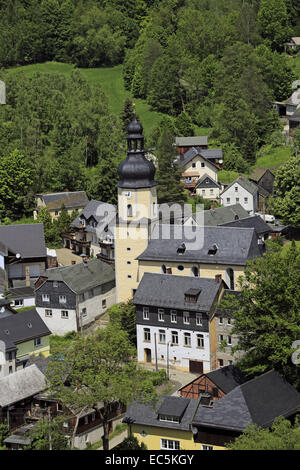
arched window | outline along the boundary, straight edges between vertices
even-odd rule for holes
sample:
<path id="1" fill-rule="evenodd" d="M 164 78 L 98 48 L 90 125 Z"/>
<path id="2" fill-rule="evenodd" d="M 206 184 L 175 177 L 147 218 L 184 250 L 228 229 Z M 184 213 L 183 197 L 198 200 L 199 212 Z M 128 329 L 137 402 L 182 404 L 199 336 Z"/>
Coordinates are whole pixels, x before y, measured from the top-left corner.
<path id="1" fill-rule="evenodd" d="M 133 215 L 133 211 L 132 206 L 133 205 L 129 204 L 127 206 L 127 215 L 128 217 L 132 217 Z"/>
<path id="2" fill-rule="evenodd" d="M 161 267 L 161 272 L 164 274 L 166 274 L 167 270 L 165 265 L 163 264 Z"/>
<path id="3" fill-rule="evenodd" d="M 197 266 L 193 266 L 191 269 L 191 275 L 195 277 L 199 277 L 199 268 Z"/>

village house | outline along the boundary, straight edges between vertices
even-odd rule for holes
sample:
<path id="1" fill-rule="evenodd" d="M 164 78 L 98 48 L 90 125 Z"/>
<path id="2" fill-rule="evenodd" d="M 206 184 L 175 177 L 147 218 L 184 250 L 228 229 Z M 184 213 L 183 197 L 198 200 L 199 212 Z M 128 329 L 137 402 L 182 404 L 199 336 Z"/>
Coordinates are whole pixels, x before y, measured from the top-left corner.
<path id="1" fill-rule="evenodd" d="M 58 218 L 60 214 L 62 207 L 65 207 L 69 215 L 71 215 L 75 209 L 75 211 L 82 211 L 89 201 L 85 191 L 81 191 L 71 192 L 67 191 L 67 192 L 40 194 L 36 194 L 36 208 L 33 213 L 34 219 L 38 219 L 39 212 L 42 207 L 46 208 L 49 211 L 52 221 Z"/>
<path id="2" fill-rule="evenodd" d="M 78 264 L 49 269 L 38 280 L 35 285 L 36 308 L 38 313 L 53 334 L 63 335 L 71 331 L 78 331 L 92 323 L 97 319 L 110 307 L 116 302 L 115 295 L 115 275 L 112 267 L 98 259 L 92 259 Z"/>
<path id="3" fill-rule="evenodd" d="M 184 154 L 192 148 L 197 147 L 202 150 L 207 150 L 208 148 L 208 136 L 191 136 L 189 137 L 176 137 L 175 140 L 175 145 L 176 149 L 180 156 Z"/>
<path id="4" fill-rule="evenodd" d="M 0 226 L 0 268 L 2 269 L 1 296 L 8 290 L 10 299 L 12 299 L 14 308 L 23 307 L 34 306 L 34 283 L 44 272 L 47 266 L 47 252 L 45 244 L 43 223 L 29 224 L 4 225 Z"/>
<path id="5" fill-rule="evenodd" d="M 232 221 L 241 219 L 249 217 L 248 212 L 239 204 L 233 204 L 235 205 L 217 207 L 215 208 L 213 204 L 209 210 L 203 210 L 194 212 L 196 213 L 187 214 L 181 221 L 178 217 L 173 223 L 178 224 L 197 226 L 219 226 Z"/>
<path id="6" fill-rule="evenodd" d="M 214 163 L 215 159 L 216 158 L 210 158 L 204 155 L 203 151 L 199 148 L 193 147 L 185 153 L 180 155 L 177 161 L 177 165 L 180 169 L 182 173 L 181 181 L 184 185 L 185 189 L 189 189 L 191 192 L 195 192 L 196 186 L 200 179 L 204 177 L 209 177 L 217 183 L 218 179 L 217 174 L 220 168 L 219 168 L 218 164 Z M 209 155 L 211 157 L 213 156 L 210 153 Z"/>
<path id="7" fill-rule="evenodd" d="M 222 226 L 227 227 L 254 228 L 260 239 L 265 240 L 272 237 L 273 232 L 272 227 L 263 220 L 263 218 L 258 215 L 253 215 L 246 218 L 234 220 L 234 221 L 222 224 Z"/>
<path id="8" fill-rule="evenodd" d="M 253 171 L 249 177 L 249 180 L 253 182 L 258 185 L 259 188 L 262 188 L 270 194 L 273 194 L 273 191 L 275 176 L 269 169 L 257 167 Z"/>
<path id="9" fill-rule="evenodd" d="M 170 366 L 195 373 L 201 373 L 210 370 L 210 350 L 209 319 L 224 290 L 225 285 L 220 278 L 210 279 L 195 277 L 145 273 L 133 298 L 133 302 L 136 306 L 137 341 L 138 361 L 148 363 L 163 365 L 168 370 Z"/>
<path id="10" fill-rule="evenodd" d="M 135 401 L 128 407 L 124 421 L 128 426 L 128 434 L 137 438 L 140 443 L 144 443 L 148 450 L 225 450 L 227 445 L 243 433 L 249 424 L 255 424 L 263 428 L 269 428 L 277 417 L 282 416 L 292 421 L 299 412 L 300 402 L 300 394 L 275 371 L 270 371 L 251 380 L 243 381 L 233 380 L 228 388 L 228 393 L 216 400 L 205 401 L 205 396 L 199 399 L 170 396 L 161 397 L 156 407 L 151 404 L 143 404 Z M 223 384 L 229 383 L 225 379 Z"/>
<path id="11" fill-rule="evenodd" d="M 218 369 L 213 370 L 210 372 L 202 374 L 187 384 L 181 387 L 178 391 L 181 397 L 186 398 L 200 399 L 200 404 L 208 405 L 213 401 L 218 400 L 230 392 L 236 387 L 244 383 L 248 380 L 244 373 L 237 367 L 233 365 L 229 365 Z"/>
<path id="12" fill-rule="evenodd" d="M 259 203 L 259 191 L 258 186 L 254 183 L 248 180 L 243 176 L 239 174 L 239 177 L 229 185 L 221 192 L 220 196 L 222 205 L 227 206 L 238 203 L 241 204 L 244 209 L 247 210 L 248 214 L 251 215 L 258 211 Z"/>
<path id="13" fill-rule="evenodd" d="M 116 208 L 114 205 L 95 200 L 91 200 L 80 214 L 72 221 L 71 226 L 74 232 L 62 234 L 63 246 L 70 249 L 78 255 L 84 254 L 87 256 L 96 256 L 100 259 L 110 264 L 114 264 L 114 232 L 116 213 Z"/>
<path id="14" fill-rule="evenodd" d="M 218 202 L 220 198 L 220 195 L 221 185 L 214 180 L 209 176 L 205 173 L 198 181 L 196 184 L 195 188 L 195 192 L 197 195 L 201 195 L 204 199 L 208 199 L 212 201 L 216 201 Z"/>
<path id="15" fill-rule="evenodd" d="M 29 356 L 41 354 L 46 357 L 50 354 L 50 346 L 49 339 L 51 333 L 42 319 L 41 319 L 36 310 L 31 310 L 18 313 L 10 309 L 9 305 L 6 305 L 6 308 L 0 312 L 0 377 L 10 374 L 25 367 L 27 361 Z"/>

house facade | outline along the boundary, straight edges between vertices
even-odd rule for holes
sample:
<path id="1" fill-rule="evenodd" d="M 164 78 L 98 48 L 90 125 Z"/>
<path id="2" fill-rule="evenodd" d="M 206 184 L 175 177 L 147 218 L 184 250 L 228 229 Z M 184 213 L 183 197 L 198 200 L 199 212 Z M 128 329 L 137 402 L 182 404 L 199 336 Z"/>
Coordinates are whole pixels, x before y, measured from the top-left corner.
<path id="1" fill-rule="evenodd" d="M 196 184 L 197 186 L 198 181 L 204 177 L 210 177 L 213 181 L 217 182 L 218 180 L 217 174 L 219 167 L 214 163 L 213 159 L 206 158 L 203 154 L 200 148 L 195 148 L 193 147 L 185 153 L 181 155 L 177 161 L 178 168 L 180 168 L 182 175 L 181 180 L 185 188 L 190 190 L 191 192 L 195 192 Z"/>
<path id="2" fill-rule="evenodd" d="M 210 353 L 209 316 L 222 295 L 225 285 L 218 276 L 216 280 L 210 279 L 186 277 L 171 275 L 145 273 L 134 296 L 133 302 L 136 306 L 137 340 L 138 361 L 147 363 L 158 364 L 165 367 L 168 371 L 170 366 L 195 373 L 200 373 L 210 370 Z"/>
<path id="3" fill-rule="evenodd" d="M 71 215 L 75 209 L 75 211 L 82 211 L 89 201 L 85 191 L 80 191 L 72 192 L 66 191 L 68 192 L 55 193 L 41 194 L 37 194 L 36 199 L 36 208 L 33 213 L 34 219 L 38 218 L 39 211 L 42 207 L 47 208 L 50 214 L 52 221 L 58 218 L 60 214 L 61 210 L 64 205 L 69 215 Z"/>
<path id="4" fill-rule="evenodd" d="M 241 175 L 237 179 L 223 190 L 220 195 L 222 205 L 227 206 L 239 203 L 247 211 L 249 215 L 253 215 L 258 210 L 259 198 L 259 193 L 258 186 Z"/>
<path id="5" fill-rule="evenodd" d="M 36 307 L 37 311 L 52 333 L 60 335 L 63 335 L 71 331 L 78 331 L 92 323 L 97 319 L 111 306 L 116 302 L 115 293 L 115 275 L 112 267 L 98 259 L 93 259 L 79 264 L 50 269 L 46 271 L 44 276 L 39 279 L 35 285 L 35 289 Z"/>
<path id="6" fill-rule="evenodd" d="M 208 199 L 212 201 L 219 201 L 221 187 L 219 183 L 218 183 L 209 176 L 206 174 L 200 178 L 196 184 L 195 189 L 196 194 L 201 196 L 205 199 Z"/>
<path id="7" fill-rule="evenodd" d="M 91 200 L 80 214 L 75 218 L 71 224 L 73 232 L 62 234 L 63 246 L 70 249 L 78 255 L 84 254 L 87 256 L 96 256 L 100 259 L 110 264 L 114 264 L 114 234 L 116 213 L 116 209 L 114 205 L 95 200 Z"/>

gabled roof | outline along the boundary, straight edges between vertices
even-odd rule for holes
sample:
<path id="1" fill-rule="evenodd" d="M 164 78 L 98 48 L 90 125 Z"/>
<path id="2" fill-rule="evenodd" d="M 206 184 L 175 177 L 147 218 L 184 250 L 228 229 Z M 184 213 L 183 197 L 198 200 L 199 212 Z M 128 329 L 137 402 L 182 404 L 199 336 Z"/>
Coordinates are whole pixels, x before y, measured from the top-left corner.
<path id="1" fill-rule="evenodd" d="M 236 387 L 244 383 L 248 380 L 244 373 L 237 367 L 233 365 L 230 365 L 217 369 L 205 374 L 213 383 L 225 393 L 227 394 Z"/>
<path id="2" fill-rule="evenodd" d="M 175 143 L 177 147 L 197 146 L 207 146 L 208 144 L 208 136 L 192 136 L 190 137 L 176 137 L 175 139 Z"/>
<path id="3" fill-rule="evenodd" d="M 239 220 L 249 216 L 248 212 L 239 204 L 234 204 L 236 205 L 224 206 L 217 208 L 204 211 L 204 226 L 216 226 L 224 224 L 224 223 L 233 221 L 237 216 Z"/>
<path id="4" fill-rule="evenodd" d="M 51 332 L 48 328 L 35 309 L 26 311 L 0 319 L 0 338 L 6 345 L 6 349 L 15 349 L 17 344 L 30 340 L 36 337 L 40 337 L 50 335 Z"/>
<path id="5" fill-rule="evenodd" d="M 269 226 L 261 217 L 257 215 L 255 215 L 239 220 L 237 220 L 223 224 L 221 225 L 228 227 L 253 228 L 254 228 L 258 234 L 264 234 L 272 232 L 272 230 Z"/>
<path id="6" fill-rule="evenodd" d="M 252 195 L 256 194 L 258 191 L 258 187 L 254 182 L 250 181 L 246 178 L 244 176 L 240 175 L 240 176 L 230 184 L 222 191 L 221 195 L 225 193 L 228 189 L 232 187 L 233 185 L 238 184 Z"/>
<path id="7" fill-rule="evenodd" d="M 96 258 L 85 262 L 79 263 L 74 265 L 55 268 L 47 269 L 43 275 L 43 278 L 46 278 L 45 282 L 50 281 L 59 281 L 63 282 L 74 292 L 78 294 L 85 291 L 115 280 L 115 273 L 111 266 L 104 262 Z M 43 283 L 36 289 L 38 290 L 45 283 Z"/>
<path id="8" fill-rule="evenodd" d="M 197 181 L 196 188 L 210 188 L 212 187 L 219 188 L 222 186 L 219 184 L 210 177 L 209 175 L 205 174 Z"/>
<path id="9" fill-rule="evenodd" d="M 45 203 L 47 208 L 53 210 L 57 209 L 61 209 L 62 204 L 67 208 L 74 209 L 82 207 L 88 204 L 89 200 L 85 192 L 86 191 L 77 191 L 75 192 L 66 192 L 56 193 L 42 194 L 36 195 L 43 199 Z"/>
<path id="10" fill-rule="evenodd" d="M 90 220 L 93 217 L 100 227 L 85 226 L 85 230 L 91 232 L 96 233 L 97 230 L 103 231 L 105 227 L 108 223 L 113 223 L 112 217 L 116 214 L 116 206 L 111 204 L 100 201 L 94 200 L 92 199 L 86 206 L 80 214 L 74 219 L 70 225 L 78 228 L 82 226 L 81 218 L 83 217 L 86 221 Z"/>
<path id="11" fill-rule="evenodd" d="M 258 183 L 260 179 L 264 176 L 265 173 L 269 172 L 274 176 L 272 172 L 267 168 L 264 168 L 256 167 L 252 172 L 250 176 L 249 175 L 249 179 L 254 181 L 257 183 Z"/>
<path id="12" fill-rule="evenodd" d="M 159 408 L 158 409 L 158 414 L 161 415 L 166 415 L 181 418 L 189 404 L 190 400 L 184 398 L 171 396 L 167 396 L 161 404 Z"/>
<path id="13" fill-rule="evenodd" d="M 191 399 L 187 399 L 180 397 L 170 397 L 162 396 L 157 403 L 157 409 L 159 409 L 164 403 L 166 399 L 170 405 L 171 401 L 172 410 L 176 405 L 181 407 L 181 402 L 185 407 L 184 412 L 179 423 L 173 422 L 160 421 L 158 418 L 158 414 L 154 407 L 151 403 L 146 404 L 135 401 L 130 404 L 126 412 L 123 422 L 128 423 L 134 423 L 144 425 L 153 426 L 161 428 L 173 429 L 189 431 L 192 420 L 198 404 L 198 400 Z"/>
<path id="14" fill-rule="evenodd" d="M 5 225 L 0 225 L 0 241 L 15 253 L 21 253 L 21 262 L 23 258 L 35 258 L 46 257 L 47 253 L 46 250 L 44 234 L 44 228 L 42 223 L 37 223 L 35 224 L 27 224 Z"/>
<path id="15" fill-rule="evenodd" d="M 44 375 L 34 364 L 27 368 L 27 367 L 7 376 L 0 378 L 0 407 L 5 407 L 29 397 L 33 396 L 46 388 L 46 380 Z"/>
<path id="16" fill-rule="evenodd" d="M 182 309 L 187 309 L 195 311 L 209 312 L 221 287 L 222 282 L 217 283 L 215 279 L 211 279 L 196 277 L 163 274 L 145 273 L 138 287 L 134 296 L 133 303 L 143 305 L 151 305 L 161 307 L 166 307 Z M 200 291 L 196 303 L 185 302 L 185 296 L 191 288 Z"/>
<path id="17" fill-rule="evenodd" d="M 275 371 L 270 371 L 245 383 L 235 388 L 224 397 L 214 403 L 212 408 L 199 407 L 192 422 L 196 425 L 239 431 L 243 431 L 249 424 L 256 424 L 264 428 L 269 427 L 277 416 L 290 417 L 300 410 L 300 393 L 294 388 L 281 376 Z"/>
<path id="18" fill-rule="evenodd" d="M 183 158 L 179 157 L 177 160 L 177 163 L 179 168 L 183 167 L 197 156 L 201 157 L 217 169 L 219 170 L 219 168 L 216 164 L 203 154 L 204 151 L 198 147 L 193 147 L 188 150 L 188 151 L 184 153 Z"/>
<path id="19" fill-rule="evenodd" d="M 246 261 L 262 255 L 258 245 L 258 237 L 254 229 L 247 228 L 187 226 L 186 225 L 156 225 L 151 235 L 151 238 L 145 251 L 136 258 L 139 260 L 158 260 L 166 263 L 169 261 L 180 262 L 201 262 L 211 264 L 245 265 Z M 207 254 L 212 245 L 216 245 L 217 249 L 214 255 Z M 178 253 L 178 249 L 183 242 L 186 248 L 183 254 Z"/>

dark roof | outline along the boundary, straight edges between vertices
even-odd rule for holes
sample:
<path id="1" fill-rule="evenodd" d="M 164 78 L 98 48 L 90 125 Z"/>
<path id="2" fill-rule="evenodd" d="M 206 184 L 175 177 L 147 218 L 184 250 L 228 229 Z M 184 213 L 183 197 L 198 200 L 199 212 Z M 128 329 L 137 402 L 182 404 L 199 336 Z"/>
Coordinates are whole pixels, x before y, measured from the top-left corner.
<path id="1" fill-rule="evenodd" d="M 128 126 L 127 130 L 128 134 L 126 138 L 128 143 L 127 158 L 118 165 L 118 172 L 119 178 L 118 187 L 128 189 L 149 188 L 158 184 L 154 181 L 155 171 L 155 165 L 145 157 L 143 129 L 137 120 L 135 116 L 132 121 Z"/>
<path id="2" fill-rule="evenodd" d="M 26 311 L 0 319 L 0 338 L 6 345 L 7 349 L 15 349 L 17 343 L 18 344 L 27 341 L 36 337 L 46 336 L 51 334 L 51 332 L 48 328 L 35 309 Z"/>
<path id="3" fill-rule="evenodd" d="M 42 194 L 38 195 L 43 199 L 45 203 L 47 208 L 53 210 L 57 209 L 61 209 L 63 204 L 67 209 L 73 209 L 80 208 L 88 204 L 89 200 L 85 192 L 86 191 L 77 191 L 75 192 L 66 192 L 56 193 Z"/>
<path id="4" fill-rule="evenodd" d="M 207 312 L 211 309 L 222 283 L 218 283 L 213 279 L 199 278 L 201 277 L 180 276 L 164 274 L 145 273 L 138 287 L 134 296 L 133 303 L 138 305 L 151 305 L 161 307 L 175 307 L 179 309 L 187 309 L 197 311 Z M 192 287 L 197 292 L 201 291 L 195 303 L 189 303 L 185 302 L 185 295 Z"/>
<path id="5" fill-rule="evenodd" d="M 169 225 L 156 225 L 151 235 L 151 238 L 145 251 L 136 258 L 139 260 L 159 260 L 163 262 L 173 261 L 176 262 L 200 262 L 212 264 L 216 264 L 245 265 L 246 261 L 252 259 L 257 256 L 261 256 L 261 252 L 258 245 L 258 237 L 254 229 L 248 228 L 186 226 L 178 225 Z M 214 243 L 218 247 L 214 256 L 207 253 Z M 186 251 L 182 254 L 178 253 L 178 249 L 183 242 L 186 247 Z"/>
<path id="6" fill-rule="evenodd" d="M 258 234 L 263 234 L 272 232 L 271 228 L 269 226 L 261 217 L 257 215 L 255 215 L 242 219 L 237 220 L 223 224 L 221 225 L 228 227 L 254 228 Z"/>
<path id="7" fill-rule="evenodd" d="M 29 358 L 27 360 L 25 367 L 29 367 L 34 364 L 45 376 L 48 364 L 52 359 L 52 357 L 50 356 L 46 357 L 41 354 L 38 356 L 29 356 Z"/>
<path id="8" fill-rule="evenodd" d="M 15 253 L 20 253 L 22 258 L 35 258 L 46 257 L 47 254 L 46 250 L 44 234 L 44 228 L 42 223 L 38 223 L 34 224 L 27 224 L 5 225 L 0 225 L 0 241 L 3 243 Z"/>
<path id="9" fill-rule="evenodd" d="M 259 189 L 258 188 L 258 187 L 254 182 L 250 181 L 246 178 L 244 176 L 240 176 L 237 178 L 223 190 L 221 194 L 222 194 L 230 188 L 235 184 L 238 184 L 251 194 L 253 195 L 257 193 Z"/>
<path id="10" fill-rule="evenodd" d="M 224 223 L 234 221 L 236 216 L 240 219 L 243 219 L 249 217 L 248 212 L 239 204 L 234 204 L 236 205 L 224 206 L 217 208 L 204 211 L 204 226 L 216 226 L 224 224 Z"/>
<path id="11" fill-rule="evenodd" d="M 215 187 L 220 188 L 221 186 L 208 175 L 206 174 L 204 174 L 198 181 L 196 185 L 196 188 L 208 188 Z"/>
<path id="12" fill-rule="evenodd" d="M 207 146 L 208 144 L 208 136 L 192 136 L 190 137 L 176 137 L 175 139 L 175 143 L 177 147 L 181 147 L 194 146 L 202 145 Z"/>
<path id="13" fill-rule="evenodd" d="M 236 387 L 244 383 L 248 380 L 245 374 L 237 367 L 233 365 L 230 365 L 217 369 L 205 374 L 213 383 L 225 393 L 227 394 Z"/>
<path id="14" fill-rule="evenodd" d="M 7 376 L 0 378 L 0 407 L 5 407 L 12 404 L 29 397 L 33 396 L 46 388 L 46 380 L 44 375 L 35 365 L 31 365 L 30 367 L 19 370 Z"/>
<path id="15" fill-rule="evenodd" d="M 104 262 L 96 258 L 91 260 L 73 265 L 47 269 L 43 275 L 48 281 L 62 281 L 74 292 L 78 294 L 85 291 L 115 280 L 115 273 L 111 266 Z M 42 284 L 36 289 L 38 290 L 43 284 Z"/>
<path id="16" fill-rule="evenodd" d="M 300 122 L 300 110 L 298 110 L 295 112 L 290 116 L 288 116 L 289 121 L 291 121 Z"/>
<path id="17" fill-rule="evenodd" d="M 78 228 L 82 226 L 81 217 L 84 217 L 87 222 L 91 217 L 94 218 L 98 225 L 97 227 L 93 227 L 88 225 L 85 227 L 85 231 L 95 233 L 102 232 L 107 224 L 113 223 L 112 215 L 116 214 L 116 206 L 111 204 L 100 201 L 94 200 L 92 198 L 89 202 L 79 215 L 74 219 L 70 225 Z"/>
<path id="18" fill-rule="evenodd" d="M 200 152 L 202 156 L 209 160 L 212 159 L 223 159 L 223 154 L 222 149 L 200 149 Z"/>
<path id="19" fill-rule="evenodd" d="M 263 177 L 266 172 L 269 172 L 273 174 L 268 168 L 266 168 L 256 167 L 252 172 L 249 177 L 249 179 L 254 181 L 258 183 L 261 178 Z"/>
<path id="20" fill-rule="evenodd" d="M 34 297 L 34 288 L 30 286 L 25 286 L 21 287 L 17 287 L 9 288 L 10 297 L 14 300 Z"/>
<path id="21" fill-rule="evenodd" d="M 188 431 L 198 404 L 198 400 L 191 399 L 187 399 L 180 397 L 170 397 L 162 396 L 157 405 L 158 410 L 167 398 L 169 404 L 170 402 L 169 398 L 175 398 L 174 403 L 177 403 L 177 406 L 181 406 L 181 401 L 185 404 L 188 402 L 183 415 L 179 423 L 159 421 L 157 412 L 152 404 L 145 404 L 137 402 L 136 401 L 130 404 L 126 412 L 123 422 L 152 426 L 163 428 L 175 429 Z"/>
<path id="22" fill-rule="evenodd" d="M 270 371 L 235 388 L 224 397 L 214 403 L 212 408 L 199 407 L 192 422 L 197 425 L 231 430 L 242 431 L 246 428 L 248 424 L 256 424 L 264 428 L 269 427 L 277 416 L 290 417 L 300 410 L 300 393 L 294 388 L 281 376 L 275 371 Z"/>
<path id="23" fill-rule="evenodd" d="M 190 400 L 179 397 L 169 396 L 167 396 L 161 404 L 158 410 L 158 414 L 161 415 L 166 415 L 181 418 L 189 404 Z"/>
<path id="24" fill-rule="evenodd" d="M 207 161 L 213 166 L 219 170 L 219 167 L 212 161 L 210 161 L 210 158 L 206 157 L 204 153 L 203 154 L 203 150 L 198 147 L 192 147 L 180 157 L 176 160 L 179 168 L 183 167 L 197 156 L 201 156 L 203 159 Z"/>

